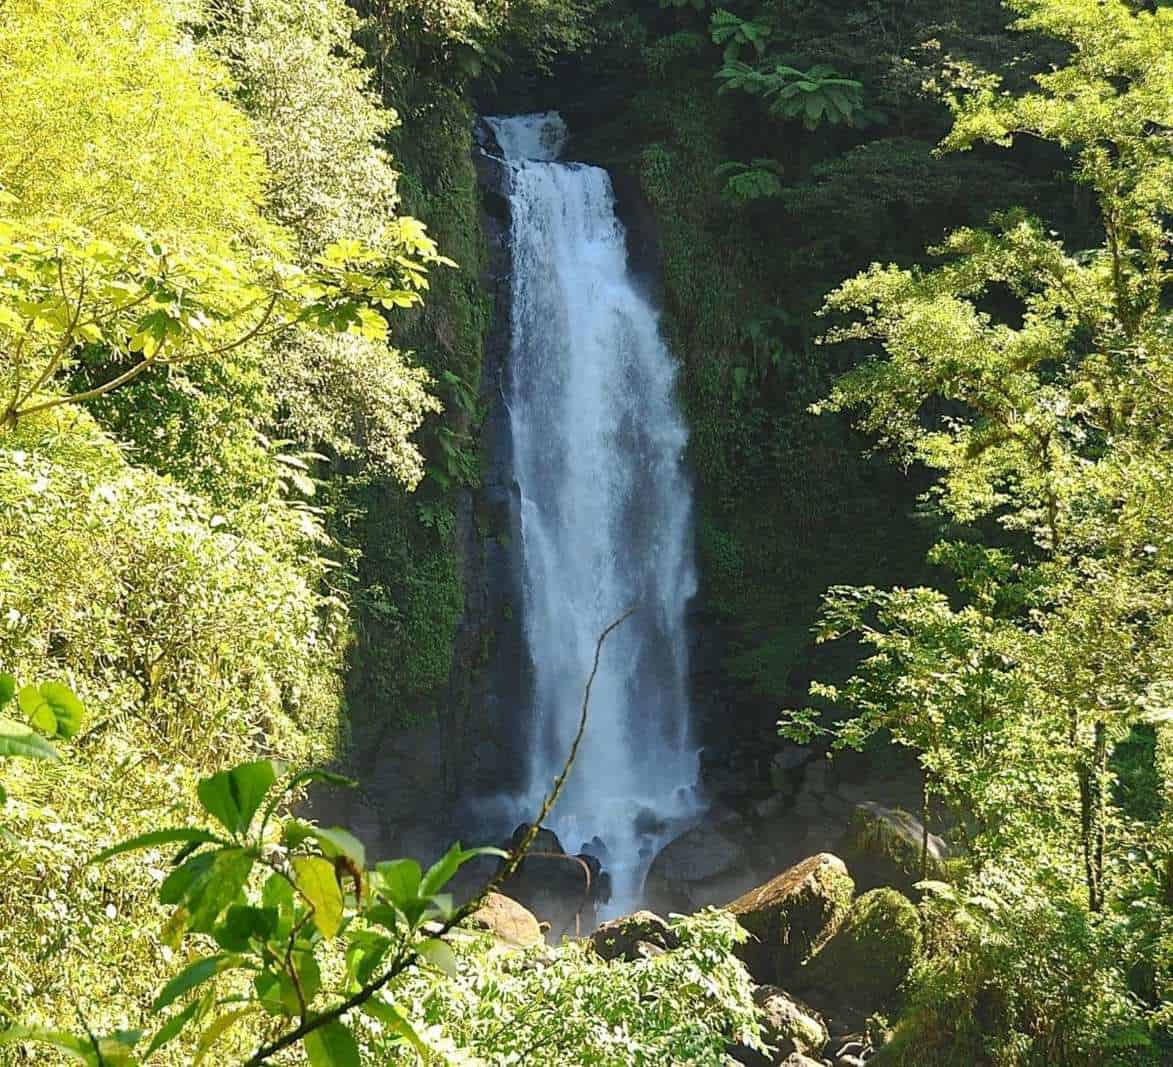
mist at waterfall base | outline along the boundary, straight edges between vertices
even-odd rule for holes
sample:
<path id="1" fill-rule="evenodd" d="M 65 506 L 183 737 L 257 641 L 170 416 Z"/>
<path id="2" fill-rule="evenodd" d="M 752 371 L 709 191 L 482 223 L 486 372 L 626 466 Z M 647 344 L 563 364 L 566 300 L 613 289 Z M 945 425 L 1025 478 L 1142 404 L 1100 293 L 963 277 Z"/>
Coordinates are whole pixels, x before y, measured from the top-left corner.
<path id="1" fill-rule="evenodd" d="M 612 898 L 604 914 L 622 914 L 640 905 L 644 878 L 654 854 L 698 812 L 696 747 L 690 739 L 686 608 L 696 590 L 690 481 L 683 463 L 688 433 L 675 401 L 675 363 L 659 334 L 657 313 L 628 271 L 625 237 L 606 170 L 560 159 L 568 134 L 557 113 L 488 118 L 508 170 L 512 272 L 511 348 L 505 389 L 521 543 L 517 548 L 525 646 L 531 661 L 532 690 L 525 729 L 526 786 L 517 797 L 496 798 L 504 818 L 531 821 L 565 760 L 578 726 L 584 689 L 601 632 L 633 606 L 635 613 L 613 632 L 602 649 L 584 742 L 561 799 L 547 824 L 557 833 L 566 851 L 596 854 L 611 877 Z"/>

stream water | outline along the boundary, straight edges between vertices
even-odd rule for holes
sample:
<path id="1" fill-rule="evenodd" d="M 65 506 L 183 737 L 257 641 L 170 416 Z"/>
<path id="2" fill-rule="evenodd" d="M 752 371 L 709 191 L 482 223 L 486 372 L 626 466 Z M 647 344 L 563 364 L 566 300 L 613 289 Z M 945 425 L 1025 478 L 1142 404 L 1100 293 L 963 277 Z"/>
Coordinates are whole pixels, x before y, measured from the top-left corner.
<path id="1" fill-rule="evenodd" d="M 512 307 L 509 381 L 506 391 L 522 540 L 519 550 L 524 636 L 532 666 L 532 690 L 527 725 L 527 786 L 516 801 L 530 816 L 562 765 L 578 725 L 584 687 L 601 630 L 634 606 L 635 612 L 606 642 L 592 693 L 589 722 L 580 755 L 550 824 L 569 851 L 599 854 L 612 879 L 611 915 L 638 907 L 646 867 L 676 825 L 695 811 L 696 749 L 690 737 L 685 609 L 696 588 L 690 482 L 683 460 L 688 434 L 675 400 L 675 364 L 659 333 L 657 312 L 628 270 L 625 237 L 606 170 L 561 159 L 567 130 L 557 113 L 488 118 L 508 167 L 511 205 Z"/>

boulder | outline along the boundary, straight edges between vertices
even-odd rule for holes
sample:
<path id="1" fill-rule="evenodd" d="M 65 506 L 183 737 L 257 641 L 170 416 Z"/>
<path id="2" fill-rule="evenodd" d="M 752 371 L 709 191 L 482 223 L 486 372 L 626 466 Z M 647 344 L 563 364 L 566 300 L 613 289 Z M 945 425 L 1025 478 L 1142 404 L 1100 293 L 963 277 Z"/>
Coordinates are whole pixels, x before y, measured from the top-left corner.
<path id="1" fill-rule="evenodd" d="M 841 1005 L 859 1019 L 898 1006 L 900 990 L 921 949 L 920 919 L 916 908 L 902 893 L 890 888 L 869 891 L 854 901 L 838 928 L 802 968 L 796 978 L 796 988 L 808 991 L 816 1003 Z"/>
<path id="2" fill-rule="evenodd" d="M 660 913 L 690 913 L 702 907 L 728 898 L 746 886 L 746 849 L 740 819 L 735 818 L 719 825 L 701 824 L 693 827 L 667 844 L 652 860 L 645 883 L 645 896 L 649 907 Z"/>
<path id="3" fill-rule="evenodd" d="M 775 1060 L 782 1059 L 794 1053 L 817 1056 L 829 1040 L 829 1034 L 821 1017 L 812 1009 L 777 986 L 764 985 L 757 988 L 752 995 L 761 1021 L 764 1041 L 776 1049 Z"/>
<path id="4" fill-rule="evenodd" d="M 805 766 L 817 757 L 818 753 L 811 746 L 797 745 L 790 745 L 773 754 L 769 767 L 769 777 L 771 786 L 779 793 L 792 796 L 797 789 Z"/>
<path id="5" fill-rule="evenodd" d="M 597 903 L 610 895 L 610 880 L 597 858 L 590 855 L 573 856 L 566 853 L 555 833 L 543 827 L 515 873 L 502 887 L 506 893 L 549 924 L 549 939 L 555 942 L 566 932 L 577 934 L 584 926 L 588 928 L 594 924 Z M 506 844 L 506 849 L 515 849 L 525 836 L 529 824 L 521 824 Z"/>
<path id="6" fill-rule="evenodd" d="M 739 897 L 726 906 L 752 936 L 750 940 L 738 948 L 738 953 L 756 980 L 765 983 L 783 983 L 811 952 L 832 934 L 847 911 L 854 891 L 853 882 L 842 859 L 828 853 L 820 853 L 793 866 L 766 883 Z"/>
<path id="7" fill-rule="evenodd" d="M 498 893 L 489 893 L 481 906 L 469 918 L 469 925 L 490 931 L 498 940 L 508 944 L 523 947 L 542 942 L 543 936 L 537 918 L 523 906 L 509 897 Z"/>
<path id="8" fill-rule="evenodd" d="M 649 950 L 669 951 L 679 947 L 680 942 L 677 934 L 665 920 L 651 911 L 645 910 L 603 923 L 590 936 L 590 940 L 599 956 L 607 960 L 620 959 L 631 961 L 640 958 L 649 958 L 660 953 Z"/>
<path id="9" fill-rule="evenodd" d="M 848 863 L 859 888 L 864 891 L 888 885 L 910 895 L 914 894 L 913 886 L 922 879 L 921 864 L 923 825 L 918 818 L 899 808 L 887 808 L 873 802 L 856 804 L 846 829 L 835 849 Z M 940 879 L 944 878 L 944 862 L 948 853 L 946 844 L 940 837 L 930 834 L 928 840 L 928 878 Z"/>
<path id="10" fill-rule="evenodd" d="M 565 854 L 565 850 L 560 840 L 554 831 L 546 827 L 539 827 L 533 841 L 530 846 L 530 853 Z M 520 823 L 505 844 L 506 851 L 512 851 L 519 847 L 531 828 L 532 824 L 526 823 Z"/>

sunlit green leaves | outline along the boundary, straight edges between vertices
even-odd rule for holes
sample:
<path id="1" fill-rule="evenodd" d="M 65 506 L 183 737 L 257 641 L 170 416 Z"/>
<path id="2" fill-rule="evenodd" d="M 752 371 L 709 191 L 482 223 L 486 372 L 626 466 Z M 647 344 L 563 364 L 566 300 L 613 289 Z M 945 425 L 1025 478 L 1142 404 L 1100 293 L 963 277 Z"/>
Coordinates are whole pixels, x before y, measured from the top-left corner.
<path id="1" fill-rule="evenodd" d="M 334 937 L 341 927 L 343 914 L 343 897 L 336 875 L 334 864 L 329 860 L 316 856 L 295 856 L 291 861 L 295 875 L 296 887 L 313 908 L 313 922 L 323 937 L 329 939 Z"/>
<path id="2" fill-rule="evenodd" d="M 331 1022 L 307 1035 L 304 1043 L 307 1056 L 312 1067 L 362 1067 L 355 1038 L 348 1028 L 337 1022 Z"/>
<path id="3" fill-rule="evenodd" d="M 216 774 L 200 781 L 197 791 L 200 802 L 231 834 L 242 834 L 247 832 L 253 817 L 278 777 L 272 761 L 262 760 L 240 766 L 229 771 Z"/>
<path id="4" fill-rule="evenodd" d="M 97 854 L 90 862 L 97 863 L 103 862 L 121 853 L 173 843 L 195 844 L 204 843 L 215 843 L 224 844 L 223 839 L 209 831 L 194 827 L 181 827 L 148 832 L 119 843 Z"/>
<path id="5" fill-rule="evenodd" d="M 292 849 L 308 840 L 314 841 L 319 847 L 327 858 L 333 859 L 340 856 L 349 859 L 359 871 L 365 869 L 365 849 L 361 841 L 342 827 L 323 828 L 298 819 L 291 819 L 284 825 L 284 839 Z"/>
<path id="6" fill-rule="evenodd" d="M 224 971 L 240 965 L 242 958 L 231 954 L 220 954 L 195 961 L 183 969 L 164 986 L 152 1004 L 152 1010 L 157 1012 L 167 1007 L 177 999 Z"/>
<path id="7" fill-rule="evenodd" d="M 28 716 L 30 723 L 49 737 L 59 736 L 67 739 L 73 737 L 80 729 L 84 716 L 84 706 L 66 685 L 58 682 L 45 682 L 37 686 L 29 685 L 22 688 L 17 695 L 17 702 L 23 712 Z"/>
<path id="8" fill-rule="evenodd" d="M 13 674 L 0 674 L 0 711 L 12 705 L 26 717 L 27 723 L 0 716 L 0 755 L 33 759 L 58 759 L 58 753 L 45 738 L 61 737 L 67 739 L 73 737 L 81 727 L 85 712 L 84 706 L 67 686 L 58 682 L 46 682 L 39 685 L 29 684 L 19 688 Z"/>
<path id="9" fill-rule="evenodd" d="M 189 915 L 187 922 L 188 928 L 197 932 L 210 932 L 223 911 L 238 900 L 254 864 L 254 857 L 246 851 L 238 848 L 224 848 L 215 851 L 201 852 L 187 859 L 170 873 L 160 887 L 159 898 L 162 904 L 184 907 Z"/>
<path id="10" fill-rule="evenodd" d="M 34 759 L 55 759 L 59 758 L 54 748 L 41 735 L 25 724 L 8 718 L 0 718 L 0 756 L 13 756 Z"/>

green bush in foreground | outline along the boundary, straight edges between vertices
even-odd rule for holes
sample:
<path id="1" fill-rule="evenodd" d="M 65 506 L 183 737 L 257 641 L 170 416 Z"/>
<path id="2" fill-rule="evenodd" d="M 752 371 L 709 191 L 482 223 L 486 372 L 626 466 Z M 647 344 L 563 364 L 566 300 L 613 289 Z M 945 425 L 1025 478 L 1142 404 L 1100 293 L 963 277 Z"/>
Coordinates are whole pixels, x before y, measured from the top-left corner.
<path id="1" fill-rule="evenodd" d="M 499 1063 L 698 1064 L 721 1062 L 728 1041 L 760 1044 L 749 977 L 731 951 L 744 936 L 733 917 L 713 910 L 678 922 L 681 949 L 629 965 L 602 961 L 585 942 L 519 956 L 502 954 L 483 938 L 466 939 L 458 956 L 452 936 L 477 907 L 480 896 L 457 908 L 444 888 L 464 862 L 487 853 L 508 859 L 489 885 L 498 886 L 518 864 L 529 842 L 511 858 L 499 850 L 453 847 L 426 871 L 412 858 L 383 862 L 368 870 L 362 844 L 342 827 L 324 828 L 283 814 L 289 796 L 311 781 L 352 784 L 317 770 L 286 776 L 275 762 L 260 759 L 202 779 L 197 787 L 203 825 L 180 825 L 149 831 L 102 851 L 90 866 L 138 850 L 149 860 L 136 874 L 158 881 L 157 900 L 170 912 L 159 938 L 186 961 L 156 993 L 144 1028 L 95 1033 L 86 1020 L 86 1000 L 79 1002 L 80 1029 L 11 1024 L 0 1030 L 0 1046 L 48 1047 L 91 1067 L 124 1067 L 152 1061 L 186 1033 L 198 1063 L 215 1048 L 218 1062 L 226 1062 L 224 1042 L 238 1029 L 233 1049 L 250 1039 L 256 1051 L 233 1058 L 250 1066 L 281 1061 L 284 1050 L 300 1048 L 314 1067 L 359 1067 L 365 1046 L 383 1063 L 474 1051 Z M 179 847 L 168 863 L 161 854 Z"/>

